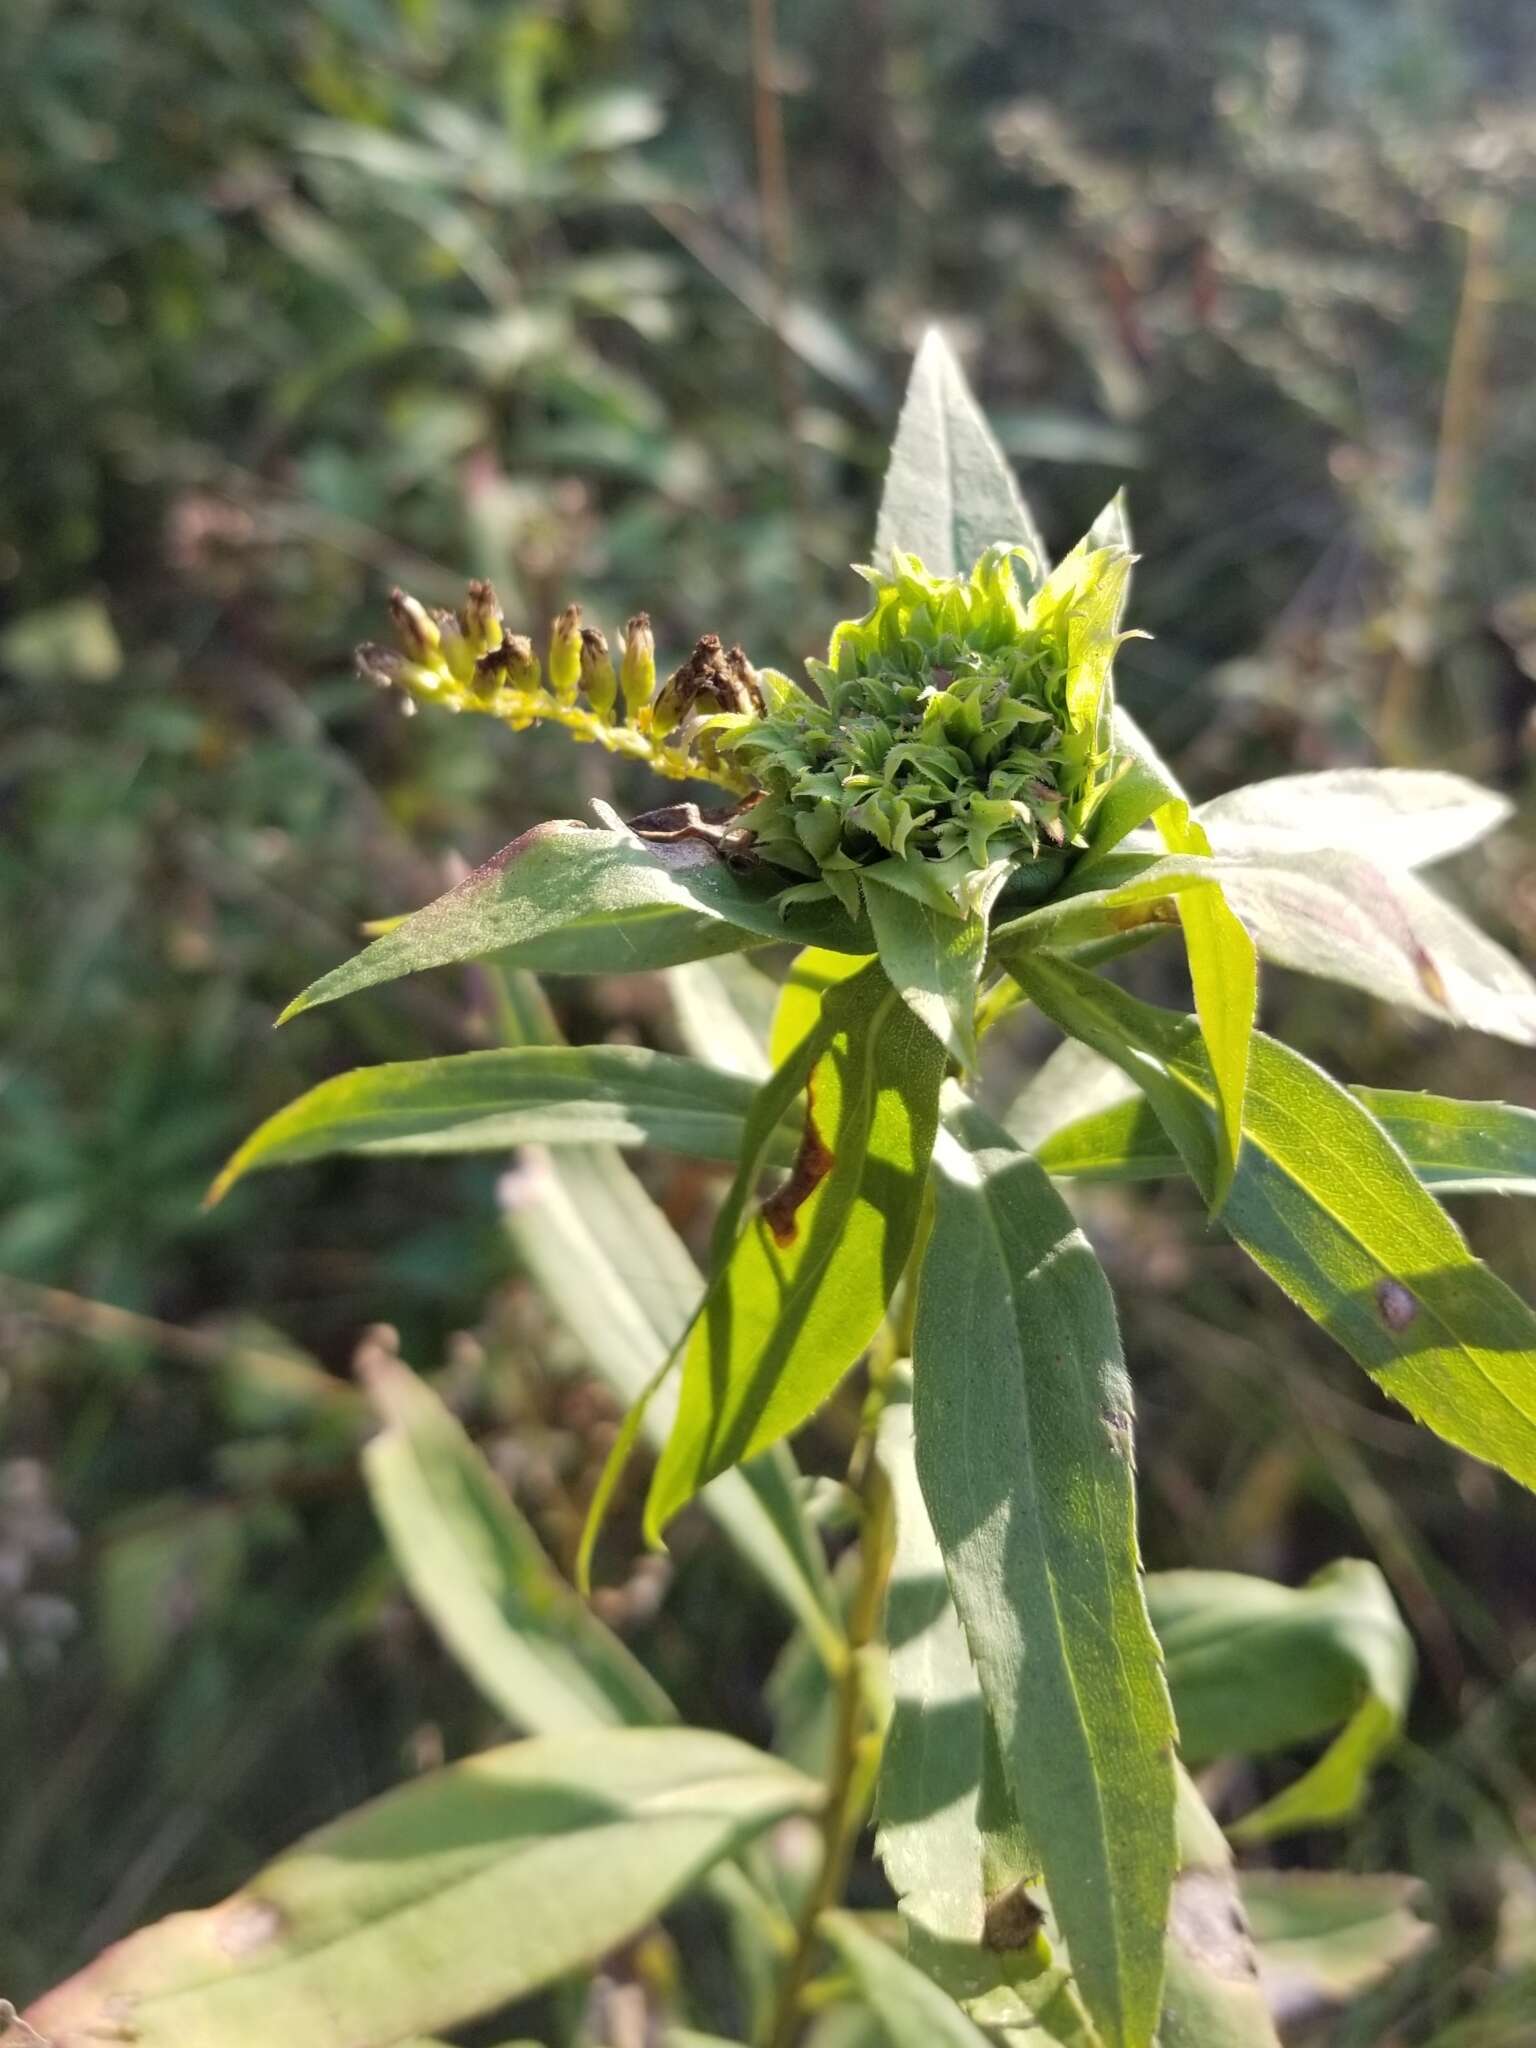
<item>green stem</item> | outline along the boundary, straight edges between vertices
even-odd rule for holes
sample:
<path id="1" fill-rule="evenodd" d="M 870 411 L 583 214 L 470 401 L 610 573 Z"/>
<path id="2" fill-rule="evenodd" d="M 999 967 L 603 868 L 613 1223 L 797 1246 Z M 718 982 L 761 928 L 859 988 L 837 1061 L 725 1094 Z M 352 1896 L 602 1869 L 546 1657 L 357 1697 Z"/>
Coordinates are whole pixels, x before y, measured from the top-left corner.
<path id="1" fill-rule="evenodd" d="M 818 1925 L 823 1914 L 841 1902 L 857 1841 L 872 1795 L 880 1755 L 881 1729 L 868 1692 L 865 1654 L 876 1638 L 892 1552 L 893 1516 L 889 1485 L 874 1453 L 874 1432 L 883 1398 L 883 1382 L 873 1382 L 850 1468 L 850 1484 L 858 1495 L 860 1570 L 847 1617 L 846 1656 L 838 1682 L 835 1724 L 822 1820 L 820 1864 L 796 1922 L 795 1938 L 764 2037 L 764 2048 L 791 2048 L 799 2024 L 801 2001 L 815 1960 Z"/>

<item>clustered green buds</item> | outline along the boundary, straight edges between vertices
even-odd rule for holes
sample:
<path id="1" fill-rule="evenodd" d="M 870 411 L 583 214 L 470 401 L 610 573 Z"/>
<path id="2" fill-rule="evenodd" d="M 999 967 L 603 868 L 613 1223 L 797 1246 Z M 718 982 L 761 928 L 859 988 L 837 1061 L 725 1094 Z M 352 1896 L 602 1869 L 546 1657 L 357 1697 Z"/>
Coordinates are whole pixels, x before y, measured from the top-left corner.
<path id="1" fill-rule="evenodd" d="M 1111 759 L 1109 672 L 1128 560 L 1122 548 L 1083 545 L 1026 601 L 1013 570 L 1028 551 L 999 545 L 984 552 L 966 579 L 932 577 L 916 557 L 897 554 L 890 571 L 860 570 L 875 592 L 870 612 L 835 628 L 827 661 L 807 664 L 823 700 L 785 690 L 769 715 L 713 722 L 706 734 L 725 758 L 744 767 L 763 794 L 748 814 L 755 855 L 805 878 L 790 894 L 795 901 L 832 896 L 857 917 L 863 877 L 871 875 L 943 911 L 963 917 L 1012 872 L 1032 863 L 1047 881 L 1061 875 L 1110 783 Z"/>
<path id="2" fill-rule="evenodd" d="M 626 627 L 617 674 L 606 639 L 570 604 L 552 623 L 544 668 L 526 637 L 508 633 L 490 585 L 473 583 L 460 613 L 432 612 L 398 591 L 390 603 L 397 647 L 360 649 L 362 672 L 404 692 L 405 700 L 492 713 L 517 730 L 547 720 L 679 779 L 710 779 L 745 800 L 734 837 L 754 858 L 786 874 L 785 903 L 833 898 L 857 919 L 865 880 L 873 877 L 951 916 L 966 917 L 1012 877 L 1032 876 L 1036 892 L 1051 886 L 1086 842 L 1091 819 L 1111 783 L 1111 664 L 1130 557 L 1122 547 L 1082 544 L 1026 599 L 1014 565 L 1033 566 L 1024 548 L 992 546 L 964 578 L 933 577 L 915 556 L 896 554 L 888 571 L 860 569 L 875 594 L 869 612 L 834 629 L 826 661 L 807 663 L 818 697 L 707 633 L 658 689 L 650 619 L 640 613 Z"/>

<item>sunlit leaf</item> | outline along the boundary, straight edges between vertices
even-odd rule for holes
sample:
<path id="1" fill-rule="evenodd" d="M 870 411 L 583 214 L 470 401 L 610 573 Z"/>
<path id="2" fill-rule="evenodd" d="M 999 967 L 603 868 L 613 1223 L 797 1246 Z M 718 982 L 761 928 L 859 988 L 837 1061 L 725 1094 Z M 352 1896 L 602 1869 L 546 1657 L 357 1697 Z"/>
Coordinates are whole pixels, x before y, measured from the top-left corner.
<path id="1" fill-rule="evenodd" d="M 236 1152 L 213 1185 L 209 1200 L 217 1201 L 246 1173 L 344 1153 L 405 1154 L 507 1151 L 525 1143 L 651 1145 L 709 1159 L 736 1159 L 754 1090 L 750 1081 L 687 1059 L 638 1046 L 522 1046 L 364 1068 L 323 1082 L 268 1119 Z M 778 1156 L 794 1150 L 790 1135 Z"/>
<path id="2" fill-rule="evenodd" d="M 715 959 L 682 964 L 669 972 L 666 983 L 685 1050 L 696 1060 L 755 1082 L 765 1079 L 772 1070 L 767 1047 L 777 995 L 776 984 L 751 964 L 749 955 L 722 955 Z"/>
<path id="3" fill-rule="evenodd" d="M 621 1722 L 650 1726 L 675 1718 L 664 1692 L 557 1574 L 535 1535 L 459 1424 L 425 1383 L 398 1361 L 377 1353 L 365 1358 L 366 1387 L 386 1427 L 365 1449 L 363 1464 L 369 1491 L 397 1566 L 415 1598 L 461 1666 L 513 1724 L 533 1734 L 552 1734 Z"/>
<path id="4" fill-rule="evenodd" d="M 94 2048 L 121 2035 L 128 2014 L 135 2048 L 280 2048 L 345 2039 L 349 2048 L 383 2048 L 414 2032 L 456 2025 L 552 1982 L 623 1943 L 720 1859 L 790 1814 L 814 1811 L 820 1788 L 776 1760 L 722 1735 L 679 1729 L 624 1729 L 519 1742 L 424 1776 L 308 1837 L 218 1907 L 171 1917 L 124 1940 L 28 2010 L 26 2022 L 57 2048 Z"/>
<path id="5" fill-rule="evenodd" d="M 937 330 L 929 330 L 915 359 L 889 461 L 876 532 L 875 555 L 884 564 L 894 548 L 920 556 L 929 572 L 942 578 L 965 575 L 987 546 L 1003 540 L 1027 545 L 1043 575 L 1045 553 L 1007 462 L 981 414 L 949 346 Z"/>
<path id="6" fill-rule="evenodd" d="M 1355 852 L 1382 866 L 1414 868 L 1434 863 L 1463 849 L 1503 823 L 1513 811 L 1508 799 L 1461 776 L 1437 770 L 1342 768 L 1275 778 L 1240 787 L 1199 807 L 1197 814 L 1218 853 L 1288 853 L 1328 849 Z"/>
<path id="7" fill-rule="evenodd" d="M 750 1210 L 763 1157 L 752 1142 L 717 1231 L 716 1269 L 705 1307 L 685 1350 L 678 1420 L 655 1474 L 646 1514 L 655 1532 L 709 1478 L 787 1435 L 821 1405 L 875 1334 L 904 1268 L 918 1228 L 944 1063 L 943 1049 L 874 967 L 828 992 L 820 1024 L 784 1069 L 794 1094 L 808 1071 L 806 1121 L 800 1154 L 788 1179 L 762 1207 Z M 767 1137 L 781 1113 L 772 1082 L 764 1092 Z"/>
<path id="8" fill-rule="evenodd" d="M 1298 1590 L 1234 1572 L 1179 1571 L 1152 1575 L 1147 1582 L 1148 1605 L 1165 1657 L 1185 1761 L 1196 1767 L 1224 1756 L 1268 1754 L 1338 1731 L 1323 1755 L 1292 1785 L 1229 1829 L 1236 1839 L 1262 1839 L 1303 1827 L 1341 1822 L 1359 1808 L 1373 1766 L 1402 1729 L 1416 1668 L 1413 1643 L 1377 1566 L 1349 1559 L 1326 1568 Z"/>
<path id="9" fill-rule="evenodd" d="M 1424 1093 L 1355 1087 L 1349 1091 L 1381 1124 L 1424 1183 L 1442 1195 L 1469 1193 L 1536 1196 L 1536 1112 L 1500 1103 L 1466 1102 Z M 1053 1175 L 1106 1180 L 1156 1179 L 1183 1172 L 1182 1158 L 1148 1102 L 1119 1071 L 1103 1061 L 1104 1068 L 1119 1084 L 1123 1099 L 1106 1108 L 1058 1125 L 1031 1149 Z M 1007 1125 L 1014 1134 L 1014 1116 L 1010 1112 Z M 1058 1097 L 1058 1113 L 1067 1100 Z"/>
<path id="10" fill-rule="evenodd" d="M 1221 1220 L 1237 1242 L 1403 1406 L 1449 1441 L 1536 1487 L 1536 1316 L 1507 1286 L 1471 1255 L 1460 1233 L 1365 1107 L 1318 1068 L 1272 1040 L 1255 1041 L 1239 1170 Z M 1121 1065 L 1143 1090 L 1177 1146 L 1194 1180 L 1208 1192 L 1215 1174 L 1214 1089 L 1196 1021 L 1145 1004 L 1071 963 L 1040 953 L 1015 957 L 1012 967 L 1036 1004 L 1057 1024 Z"/>
<path id="11" fill-rule="evenodd" d="M 552 973 L 618 973 L 661 968 L 779 939 L 869 951 L 843 913 L 831 904 L 792 907 L 782 918 L 775 900 L 784 880 L 765 871 L 741 876 L 698 841 L 682 841 L 650 846 L 625 833 L 555 820 L 523 834 L 439 899 L 400 923 L 362 952 L 317 981 L 290 1004 L 283 1018 L 412 972 L 496 955 L 504 963 Z"/>
<path id="12" fill-rule="evenodd" d="M 633 1405 L 677 1346 L 704 1292 L 704 1279 L 669 1223 L 618 1154 L 606 1148 L 582 1147 L 533 1161 L 506 1195 L 505 1214 L 509 1235 L 543 1296 L 624 1405 Z M 841 1654 L 841 1620 L 819 1540 L 801 1504 L 799 1476 L 788 1448 L 781 1445 L 712 1481 L 701 1502 L 744 1559 L 807 1630 L 823 1658 L 835 1664 Z M 643 1437 L 659 1451 L 676 1415 L 676 1394 L 665 1385 L 642 1417 Z"/>
<path id="13" fill-rule="evenodd" d="M 1131 1446 L 1131 1399 L 1109 1287 L 1089 1247 L 1042 1170 L 972 1107 L 956 1105 L 935 1152 L 937 1212 L 921 1278 L 914 1358 L 917 1470 L 1027 1837 L 1040 1861 L 1081 1993 L 1105 2042 L 1143 2048 L 1156 2028 L 1163 1966 L 1162 1931 L 1175 1864 L 1172 1717 L 1139 1579 Z"/>

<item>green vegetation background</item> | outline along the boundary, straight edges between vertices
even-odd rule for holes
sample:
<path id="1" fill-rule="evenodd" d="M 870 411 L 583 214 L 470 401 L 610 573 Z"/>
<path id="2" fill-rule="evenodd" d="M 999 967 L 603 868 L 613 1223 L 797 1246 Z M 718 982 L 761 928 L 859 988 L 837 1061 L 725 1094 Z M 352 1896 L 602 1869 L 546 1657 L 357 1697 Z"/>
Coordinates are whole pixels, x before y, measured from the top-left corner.
<path id="1" fill-rule="evenodd" d="M 390 1578 L 357 1481 L 345 1374 L 375 1322 L 450 1393 L 565 1558 L 613 1416 L 525 1285 L 498 1220 L 496 1162 L 346 1163 L 253 1182 L 210 1215 L 198 1207 L 211 1171 L 257 1119 L 331 1071 L 484 1042 L 496 1026 L 487 983 L 443 976 L 269 1031 L 283 1001 L 354 947 L 362 920 L 414 907 L 535 818 L 653 792 L 559 741 L 399 713 L 352 678 L 349 656 L 397 579 L 438 602 L 488 572 L 517 623 L 537 624 L 571 596 L 611 628 L 644 604 L 673 660 L 706 628 L 789 664 L 851 606 L 904 362 L 928 318 L 950 325 L 1053 543 L 1070 538 L 1123 479 L 1143 556 L 1121 689 L 1199 795 L 1256 774 L 1364 759 L 1457 766 L 1509 791 L 1522 821 L 1448 884 L 1528 960 L 1536 953 L 1531 694 L 1536 650 L 1536 13 L 1512 0 L 1148 0 L 782 0 L 775 61 L 754 55 L 746 0 L 574 0 L 544 8 L 477 0 L 7 0 L 0 25 L 0 1231 L 0 1304 L 0 1994 L 21 2000 L 145 1918 L 218 1895 L 300 1831 L 493 1728 Z M 1286 1854 L 1417 1873 L 1442 1941 L 1335 2037 L 1485 2047 L 1530 2039 L 1536 1988 L 1536 1504 L 1407 1426 L 1168 1190 L 1096 1196 L 1086 1212 L 1119 1290 L 1139 1402 L 1148 1561 L 1257 1569 L 1294 1583 L 1340 1552 L 1377 1556 L 1417 1632 L 1424 1665 L 1412 1738 L 1354 1827 Z M 613 1546 L 611 1608 L 697 1719 L 765 1739 L 778 1625 L 717 1550 L 681 1529 L 666 1610 L 628 1527 Z M 1347 1078 L 1536 1104 L 1532 1057 L 1271 975 L 1268 1013 Z M 570 1033 L 677 1043 L 658 984 L 554 989 Z M 1536 1245 L 1516 1210 L 1482 1202 L 1463 1221 L 1514 1285 L 1536 1294 Z M 789 208 L 764 207 L 754 123 L 779 107 Z M 710 1179 L 678 1168 L 651 1178 L 684 1230 L 707 1213 Z"/>

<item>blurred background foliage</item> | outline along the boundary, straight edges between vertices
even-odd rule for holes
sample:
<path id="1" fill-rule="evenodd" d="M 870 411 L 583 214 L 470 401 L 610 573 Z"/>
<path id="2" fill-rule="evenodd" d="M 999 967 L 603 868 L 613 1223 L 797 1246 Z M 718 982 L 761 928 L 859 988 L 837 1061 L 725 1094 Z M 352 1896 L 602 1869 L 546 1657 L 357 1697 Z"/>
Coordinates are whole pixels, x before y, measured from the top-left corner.
<path id="1" fill-rule="evenodd" d="M 455 1402 L 562 1559 L 614 1418 L 526 1281 L 497 1215 L 495 1162 L 343 1162 L 253 1184 L 207 1215 L 200 1196 L 230 1146 L 298 1089 L 351 1064 L 487 1042 L 496 993 L 483 977 L 405 985 L 269 1033 L 283 1000 L 354 947 L 361 921 L 416 906 L 532 820 L 652 791 L 546 737 L 398 717 L 349 668 L 396 578 L 437 602 L 488 573 L 521 624 L 576 596 L 609 628 L 645 604 L 674 659 L 707 627 L 789 664 L 852 607 L 896 391 L 921 327 L 939 316 L 962 349 L 1053 544 L 1067 542 L 1123 480 L 1143 557 L 1122 690 L 1200 795 L 1265 772 L 1370 759 L 1463 767 L 1516 797 L 1522 820 L 1448 883 L 1529 960 L 1536 952 L 1531 686 L 1536 657 L 1536 12 L 1516 0 L 1146 0 L 781 0 L 780 13 L 706 0 L 277 0 L 7 0 L 0 25 L 0 936 L 0 1960 L 0 1994 L 21 1999 L 149 1915 L 215 1896 L 291 1837 L 420 1765 L 487 1739 L 493 1725 L 403 1601 L 359 1492 L 351 1351 L 377 1321 Z M 1413 1872 L 1440 1940 L 1357 2013 L 1312 2038 L 1511 2048 L 1536 2034 L 1536 1505 L 1393 1415 L 1170 1191 L 1099 1192 L 1082 1205 L 1119 1289 L 1139 1396 L 1148 1561 L 1258 1569 L 1294 1583 L 1340 1552 L 1377 1557 L 1417 1632 L 1424 1667 L 1411 1736 L 1350 1830 L 1286 1845 L 1288 1859 Z M 685 1526 L 671 1567 L 648 1560 L 607 1601 L 697 1719 L 766 1739 L 778 1624 L 719 1548 Z M 1536 1104 L 1531 1057 L 1271 975 L 1267 1016 L 1347 1078 Z M 679 1042 L 659 983 L 555 987 L 570 1035 Z M 1536 1250 L 1513 1209 L 1463 1203 L 1478 1246 L 1529 1296 Z M 685 1234 L 706 1221 L 714 1178 L 673 1166 L 650 1177 Z M 604 2039 L 602 2016 L 553 2003 L 548 2039 Z"/>

